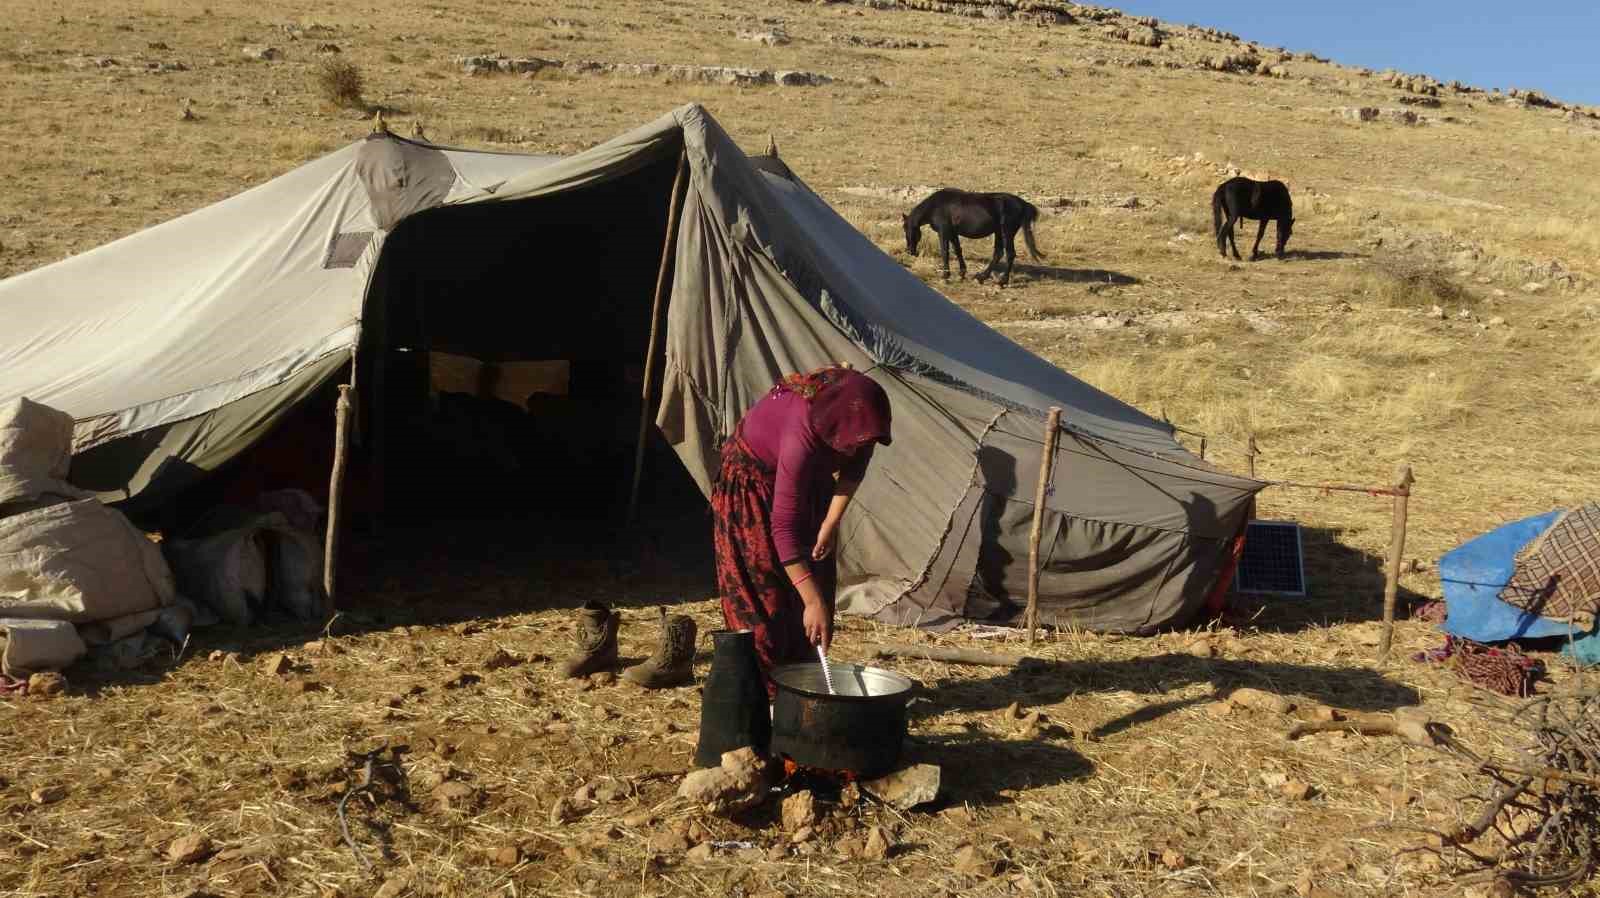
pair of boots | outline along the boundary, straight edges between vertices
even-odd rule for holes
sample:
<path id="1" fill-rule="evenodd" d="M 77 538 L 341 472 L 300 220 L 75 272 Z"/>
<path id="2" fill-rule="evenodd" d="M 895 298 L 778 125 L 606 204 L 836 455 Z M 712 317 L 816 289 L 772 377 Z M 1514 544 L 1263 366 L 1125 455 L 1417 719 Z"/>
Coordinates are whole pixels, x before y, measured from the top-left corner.
<path id="1" fill-rule="evenodd" d="M 668 616 L 664 608 L 659 608 L 661 631 L 656 651 L 644 662 L 627 669 L 621 674 L 622 678 L 646 688 L 662 688 L 689 684 L 693 678 L 692 666 L 697 628 L 692 618 L 681 615 Z M 564 677 L 579 678 L 614 667 L 618 659 L 617 635 L 620 623 L 620 613 L 599 602 L 589 601 L 580 609 L 578 630 L 575 635 L 576 651 L 562 663 L 561 672 Z"/>

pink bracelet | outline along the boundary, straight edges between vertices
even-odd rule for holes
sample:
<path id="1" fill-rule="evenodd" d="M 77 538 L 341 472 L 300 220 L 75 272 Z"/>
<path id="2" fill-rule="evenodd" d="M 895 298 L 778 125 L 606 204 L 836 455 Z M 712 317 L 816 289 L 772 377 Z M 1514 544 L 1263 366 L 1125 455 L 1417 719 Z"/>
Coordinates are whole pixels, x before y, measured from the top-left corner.
<path id="1" fill-rule="evenodd" d="M 813 575 L 811 571 L 808 571 L 807 573 L 798 579 L 792 581 L 792 586 L 797 587 L 801 584 L 810 579 Z"/>

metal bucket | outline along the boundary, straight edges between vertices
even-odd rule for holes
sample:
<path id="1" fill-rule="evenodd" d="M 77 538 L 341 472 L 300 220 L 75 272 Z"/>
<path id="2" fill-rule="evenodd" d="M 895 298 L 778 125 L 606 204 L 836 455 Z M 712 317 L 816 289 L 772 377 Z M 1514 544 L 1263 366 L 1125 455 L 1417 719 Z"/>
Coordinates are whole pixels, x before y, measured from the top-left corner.
<path id="1" fill-rule="evenodd" d="M 907 732 L 907 705 L 915 684 L 907 678 L 889 671 L 854 664 L 830 663 L 829 668 L 837 694 L 830 694 L 820 663 L 806 663 L 778 667 L 770 674 L 778 690 L 772 718 L 772 751 L 804 766 L 825 770 L 850 772 L 861 778 L 874 778 L 896 769 Z"/>

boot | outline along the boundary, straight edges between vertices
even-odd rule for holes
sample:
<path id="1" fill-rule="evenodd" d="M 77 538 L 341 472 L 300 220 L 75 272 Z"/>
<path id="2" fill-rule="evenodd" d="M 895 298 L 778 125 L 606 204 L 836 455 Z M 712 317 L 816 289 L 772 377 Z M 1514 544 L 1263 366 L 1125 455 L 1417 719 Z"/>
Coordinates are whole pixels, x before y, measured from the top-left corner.
<path id="1" fill-rule="evenodd" d="M 563 662 L 560 669 L 561 676 L 569 678 L 581 678 L 614 666 L 618 656 L 617 632 L 620 621 L 620 613 L 612 610 L 602 603 L 594 601 L 584 603 L 579 612 L 579 627 L 574 637 L 577 651 Z"/>
<path id="2" fill-rule="evenodd" d="M 692 664 L 695 650 L 696 624 L 691 618 L 681 615 L 668 617 L 665 608 L 660 608 L 661 635 L 657 648 L 653 655 L 644 662 L 628 669 L 622 674 L 622 678 L 646 688 L 661 688 L 685 685 L 693 681 Z"/>

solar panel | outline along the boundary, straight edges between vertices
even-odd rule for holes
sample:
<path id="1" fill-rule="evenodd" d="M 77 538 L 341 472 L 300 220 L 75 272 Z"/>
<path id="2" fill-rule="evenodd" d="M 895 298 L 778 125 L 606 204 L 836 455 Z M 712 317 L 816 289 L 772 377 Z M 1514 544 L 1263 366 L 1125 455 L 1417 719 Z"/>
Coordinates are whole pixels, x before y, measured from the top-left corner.
<path id="1" fill-rule="evenodd" d="M 1299 525 L 1293 522 L 1271 521 L 1249 521 L 1247 525 L 1245 542 L 1236 577 L 1237 588 L 1240 592 L 1269 593 L 1297 596 L 1305 596 L 1307 591 L 1304 572 L 1304 563 Z"/>

